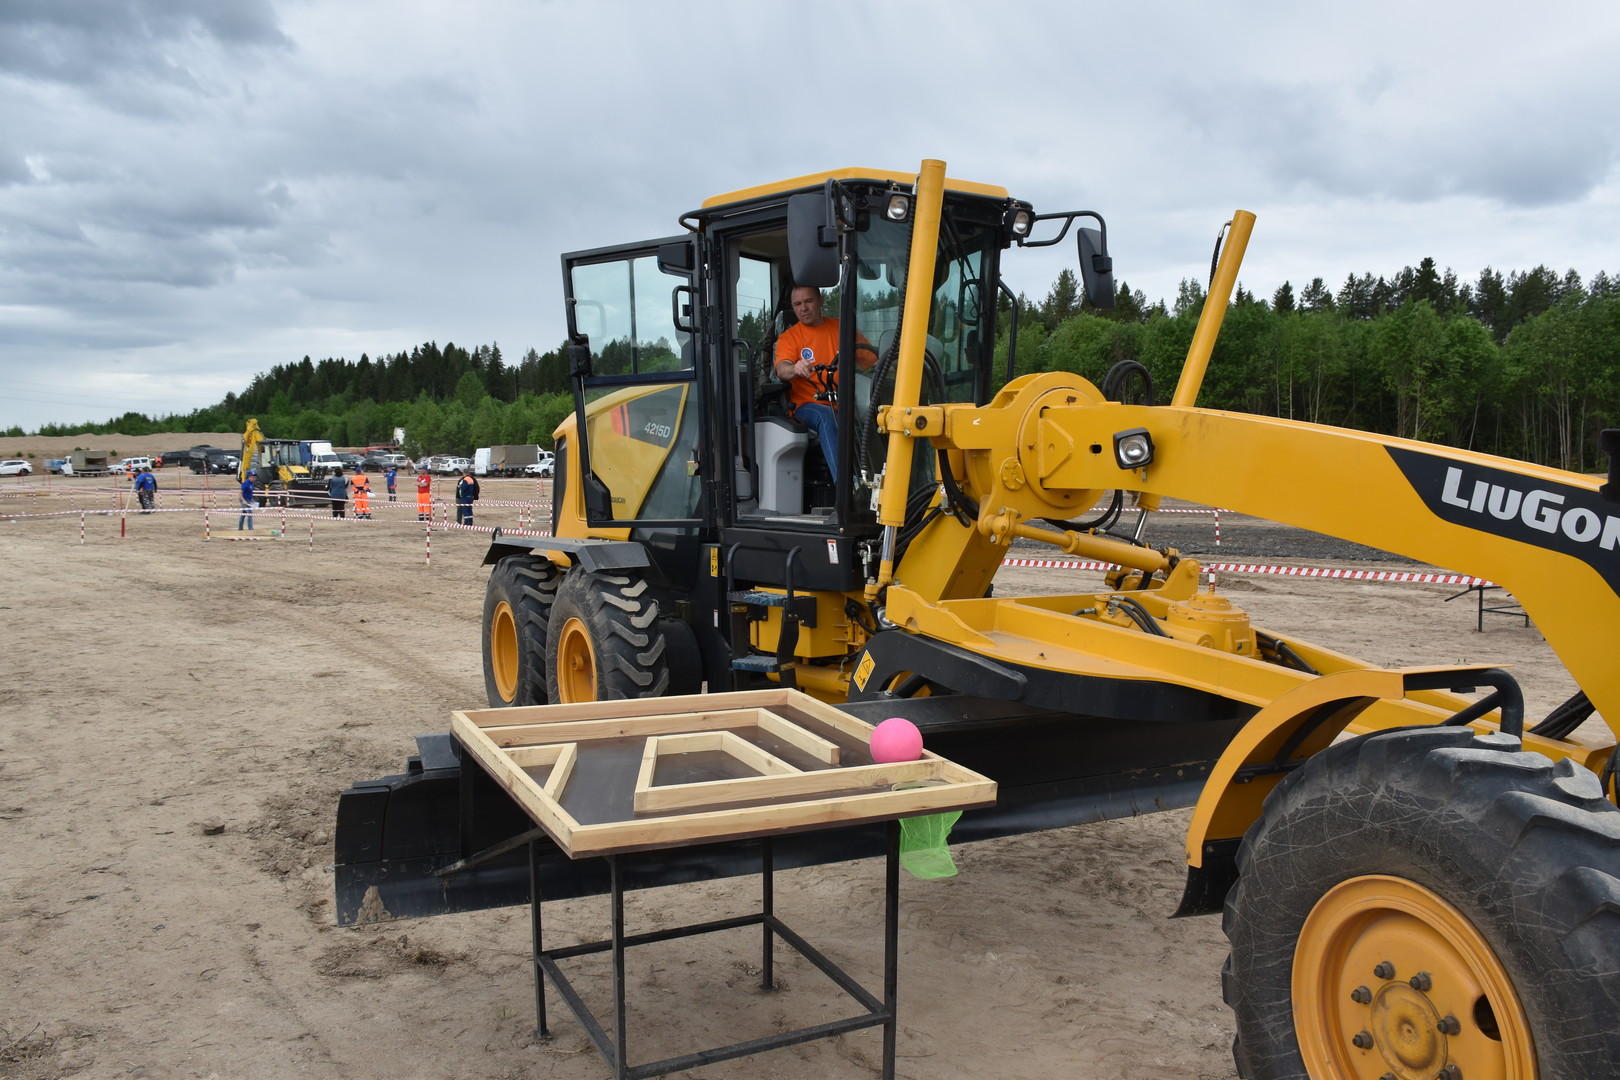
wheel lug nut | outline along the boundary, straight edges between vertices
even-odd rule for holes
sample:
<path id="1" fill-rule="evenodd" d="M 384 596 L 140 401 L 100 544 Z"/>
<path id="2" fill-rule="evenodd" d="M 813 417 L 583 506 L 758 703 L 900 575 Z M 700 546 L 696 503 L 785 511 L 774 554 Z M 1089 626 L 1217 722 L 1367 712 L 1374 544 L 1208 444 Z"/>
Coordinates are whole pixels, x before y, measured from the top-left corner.
<path id="1" fill-rule="evenodd" d="M 1420 971 L 1409 980 L 1409 985 L 1416 990 L 1427 993 L 1431 988 L 1432 984 L 1430 976 L 1427 972 Z"/>
<path id="2" fill-rule="evenodd" d="M 1462 1080 L 1462 1071 L 1458 1065 L 1451 1064 L 1442 1068 L 1437 1075 L 1437 1080 Z"/>
<path id="3" fill-rule="evenodd" d="M 1373 1036 L 1368 1032 L 1364 1030 L 1356 1034 L 1352 1039 L 1352 1043 L 1357 1047 L 1363 1049 L 1369 1049 L 1373 1047 L 1374 1043 Z"/>
<path id="4" fill-rule="evenodd" d="M 1437 1027 L 1439 1031 L 1443 1034 L 1450 1036 L 1459 1034 L 1461 1029 L 1460 1024 L 1454 1016 L 1448 1015 L 1439 1020 Z"/>
<path id="5" fill-rule="evenodd" d="M 1400 1080 L 1394 1073 L 1387 1072 L 1380 1077 L 1380 1080 Z"/>
<path id="6" fill-rule="evenodd" d="M 1374 974 L 1377 978 L 1384 979 L 1393 979 L 1395 975 L 1395 970 L 1392 964 L 1387 961 L 1381 961 L 1374 969 Z"/>
<path id="7" fill-rule="evenodd" d="M 1365 986 L 1359 986 L 1351 992 L 1350 996 L 1353 1001 L 1360 1004 L 1366 1004 L 1370 1003 L 1372 996 L 1370 990 Z"/>

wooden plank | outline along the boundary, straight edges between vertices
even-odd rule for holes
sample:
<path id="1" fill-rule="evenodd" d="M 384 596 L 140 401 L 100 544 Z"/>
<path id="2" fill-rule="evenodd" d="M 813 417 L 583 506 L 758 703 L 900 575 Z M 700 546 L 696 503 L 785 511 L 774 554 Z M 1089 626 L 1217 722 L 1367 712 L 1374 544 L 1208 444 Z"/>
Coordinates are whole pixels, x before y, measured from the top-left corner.
<path id="1" fill-rule="evenodd" d="M 798 748 L 817 760 L 829 765 L 839 765 L 841 750 L 837 745 L 807 730 L 787 721 L 775 713 L 760 711 L 757 727 L 761 730 L 769 733 Z"/>
<path id="2" fill-rule="evenodd" d="M 572 704 L 531 706 L 463 711 L 469 723 L 484 729 L 575 720 L 617 719 L 681 712 L 692 713 L 767 708 L 772 705 L 790 702 L 805 708 L 805 703 L 822 704 L 800 692 L 780 688 L 767 690 L 606 701 Z"/>
<path id="3" fill-rule="evenodd" d="M 564 851 L 571 851 L 572 838 L 579 825 L 562 807 L 557 798 L 551 797 L 524 772 L 512 763 L 506 752 L 497 747 L 461 712 L 452 713 L 452 732 L 467 751 L 473 754 L 493 780 L 511 795 Z"/>
<path id="4" fill-rule="evenodd" d="M 544 745 L 528 747 L 515 747 L 507 750 L 507 757 L 517 766 L 524 769 L 546 766 L 554 766 L 562 755 L 564 748 L 570 744 L 549 743 Z"/>
<path id="5" fill-rule="evenodd" d="M 790 702 L 786 702 L 811 715 L 839 732 L 865 744 L 869 741 L 872 726 L 820 700 L 794 691 L 795 696 Z"/>
<path id="6" fill-rule="evenodd" d="M 994 805 L 997 785 L 983 777 L 979 783 L 918 788 L 791 803 L 765 807 L 744 807 L 681 816 L 583 826 L 573 832 L 567 850 L 574 857 L 656 849 L 682 845 L 865 823 L 919 814 Z"/>
<path id="7" fill-rule="evenodd" d="M 654 777 L 656 770 L 659 753 L 658 747 L 661 737 L 654 736 L 647 739 L 644 745 L 636 781 L 635 789 L 638 798 L 641 791 L 652 787 Z"/>
<path id="8" fill-rule="evenodd" d="M 860 789 L 940 779 L 939 761 L 915 761 L 896 764 L 881 764 L 780 775 L 770 775 L 655 787 L 645 793 L 638 789 L 635 806 L 637 811 L 644 813 L 751 802 L 757 805 L 814 794 L 832 794 L 840 791 L 853 792 Z"/>
<path id="9" fill-rule="evenodd" d="M 574 721 L 566 719 L 545 723 L 482 729 L 496 746 L 517 747 L 556 742 L 586 742 L 603 739 L 680 734 L 695 731 L 720 730 L 757 726 L 758 709 L 710 712 L 684 713 L 663 713 L 647 716 Z"/>
<path id="10" fill-rule="evenodd" d="M 561 795 L 571 777 L 577 757 L 577 744 L 569 743 L 562 746 L 562 752 L 544 786 L 544 791 L 549 798 L 560 803 Z"/>
<path id="11" fill-rule="evenodd" d="M 722 752 L 762 774 L 749 780 L 775 780 L 784 775 L 802 775 L 797 768 L 728 730 L 648 738 L 633 798 L 633 808 L 638 813 L 675 809 L 694 804 L 678 795 L 682 791 L 728 781 L 713 781 L 676 785 L 655 785 L 654 781 L 658 759 L 670 755 L 695 752 Z"/>

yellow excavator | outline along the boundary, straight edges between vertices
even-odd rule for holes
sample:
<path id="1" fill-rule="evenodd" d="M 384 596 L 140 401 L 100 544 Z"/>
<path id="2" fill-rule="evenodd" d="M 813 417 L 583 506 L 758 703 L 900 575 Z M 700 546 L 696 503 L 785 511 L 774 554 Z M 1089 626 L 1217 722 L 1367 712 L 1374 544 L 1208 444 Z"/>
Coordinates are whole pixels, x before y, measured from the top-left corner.
<path id="1" fill-rule="evenodd" d="M 246 422 L 240 459 L 238 481 L 254 478 L 256 502 L 262 507 L 274 502 L 280 504 L 328 504 L 328 494 L 325 482 L 313 476 L 305 460 L 303 445 L 297 440 L 269 438 L 263 434 L 255 417 Z"/>
<path id="2" fill-rule="evenodd" d="M 563 256 L 574 415 L 557 430 L 552 536 L 494 536 L 483 613 L 484 676 L 491 706 L 562 703 L 789 685 L 867 719 L 911 718 L 933 750 L 998 781 L 998 806 L 964 815 L 954 837 L 966 841 L 1175 807 L 1193 807 L 1181 915 L 1222 912 L 1232 952 L 1221 983 L 1235 1015 L 1237 1072 L 1247 1079 L 1620 1076 L 1620 812 L 1614 801 L 1620 670 L 1612 658 L 1620 611 L 1620 484 L 1467 451 L 1300 422 L 1198 408 L 1197 397 L 1255 219 L 1235 213 L 1183 371 L 1168 403 L 1156 403 L 1141 369 L 1120 366 L 1099 385 L 1063 371 L 1013 377 L 1015 354 L 996 364 L 1003 257 L 1072 239 L 1089 301 L 1111 307 L 1114 291 L 1106 225 L 1094 211 L 1043 213 L 999 187 L 953 179 L 932 159 L 914 173 L 846 168 L 719 195 L 681 217 L 682 234 Z M 1491 579 L 1523 603 L 1580 689 L 1553 715 L 1527 726 L 1518 683 L 1492 665 L 1430 665 L 1390 670 L 1263 628 L 1202 582 L 1198 562 L 1152 543 L 1152 514 L 1167 497 L 1231 508 Z M 338 808 L 339 921 L 352 921 L 369 889 L 396 915 L 521 902 L 530 870 L 500 845 L 529 824 L 446 737 L 425 738 L 409 772 L 348 790 Z M 836 475 L 773 372 L 794 286 L 827 289 L 841 344 L 821 399 L 836 412 Z M 995 593 L 992 580 L 1015 539 L 1112 565 L 1101 591 L 1031 598 Z M 560 858 L 538 876 L 552 897 L 596 890 Z M 806 863 L 876 850 L 856 832 L 792 856 Z M 709 854 L 701 870 L 672 858 L 667 880 L 739 872 L 753 864 Z"/>

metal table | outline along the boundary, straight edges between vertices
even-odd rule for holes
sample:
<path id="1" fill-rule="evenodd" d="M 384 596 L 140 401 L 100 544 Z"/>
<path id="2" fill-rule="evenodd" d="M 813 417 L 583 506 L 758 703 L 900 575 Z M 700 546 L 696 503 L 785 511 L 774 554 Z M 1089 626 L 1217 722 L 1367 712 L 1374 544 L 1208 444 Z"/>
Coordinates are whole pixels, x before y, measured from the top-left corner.
<path id="1" fill-rule="evenodd" d="M 548 978 L 608 1064 L 615 1080 L 639 1080 L 872 1027 L 883 1027 L 882 1080 L 893 1080 L 895 1063 L 899 876 L 899 822 L 891 818 L 886 824 L 883 984 L 882 997 L 875 996 L 775 915 L 773 847 L 768 837 L 762 844 L 760 909 L 757 913 L 646 933 L 625 933 L 623 860 L 635 857 L 617 854 L 603 855 L 610 872 L 611 935 L 610 939 L 548 950 L 543 945 L 542 897 L 537 839 L 529 842 L 531 935 L 538 1037 L 550 1038 L 544 987 Z M 865 1010 L 846 1018 L 636 1065 L 629 1064 L 626 1000 L 625 952 L 634 946 L 756 925 L 761 927 L 761 989 L 774 990 L 774 940 L 781 938 Z M 558 962 L 600 952 L 611 952 L 613 1012 L 611 1036 L 580 996 Z"/>

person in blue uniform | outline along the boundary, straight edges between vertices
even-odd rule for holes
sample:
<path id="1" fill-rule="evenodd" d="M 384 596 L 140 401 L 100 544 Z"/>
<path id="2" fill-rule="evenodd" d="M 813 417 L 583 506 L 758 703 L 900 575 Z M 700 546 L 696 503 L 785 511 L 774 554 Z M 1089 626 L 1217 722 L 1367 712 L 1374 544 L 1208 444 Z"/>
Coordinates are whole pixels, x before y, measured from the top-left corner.
<path id="1" fill-rule="evenodd" d="M 253 513 L 255 505 L 254 496 L 254 482 L 251 472 L 242 482 L 240 487 L 241 511 L 239 515 L 238 530 L 241 531 L 244 527 L 249 530 L 253 529 Z"/>

